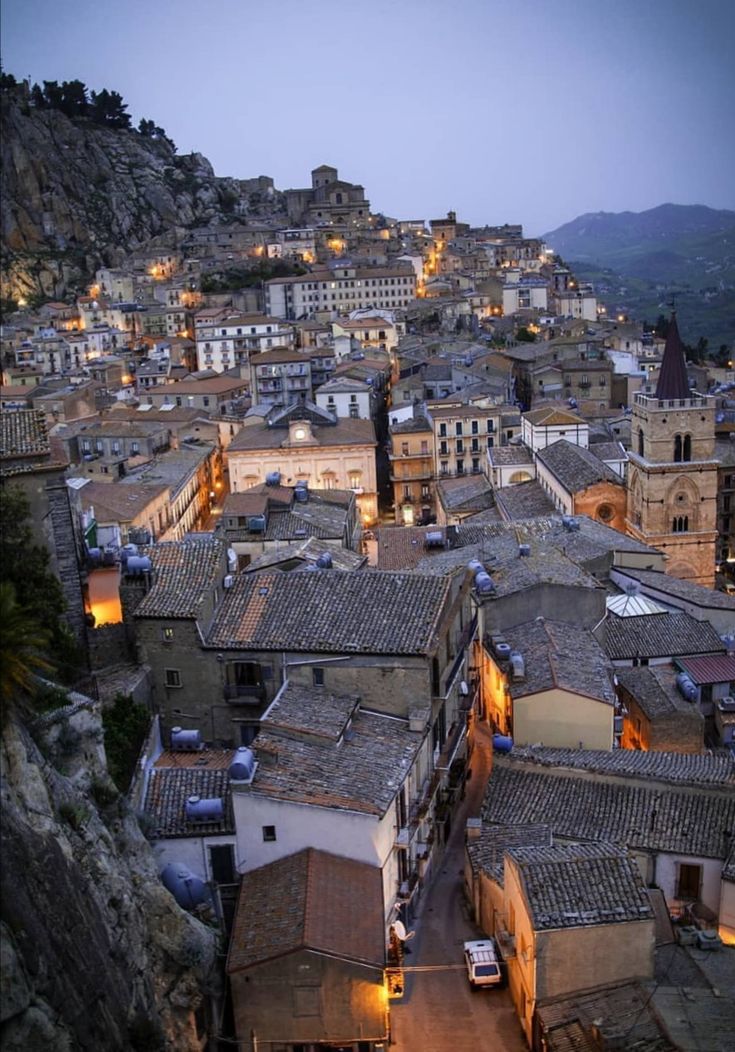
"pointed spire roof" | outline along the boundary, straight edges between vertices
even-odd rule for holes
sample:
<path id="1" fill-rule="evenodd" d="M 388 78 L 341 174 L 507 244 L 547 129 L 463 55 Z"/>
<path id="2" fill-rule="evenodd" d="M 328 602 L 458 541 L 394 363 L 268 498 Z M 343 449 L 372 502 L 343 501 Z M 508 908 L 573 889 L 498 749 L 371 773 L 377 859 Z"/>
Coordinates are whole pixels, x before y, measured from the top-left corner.
<path id="1" fill-rule="evenodd" d="M 676 312 L 672 311 L 659 377 L 655 394 L 656 398 L 665 400 L 680 399 L 687 399 L 691 397 L 690 388 L 687 374 L 684 348 L 680 338 L 676 318 Z"/>

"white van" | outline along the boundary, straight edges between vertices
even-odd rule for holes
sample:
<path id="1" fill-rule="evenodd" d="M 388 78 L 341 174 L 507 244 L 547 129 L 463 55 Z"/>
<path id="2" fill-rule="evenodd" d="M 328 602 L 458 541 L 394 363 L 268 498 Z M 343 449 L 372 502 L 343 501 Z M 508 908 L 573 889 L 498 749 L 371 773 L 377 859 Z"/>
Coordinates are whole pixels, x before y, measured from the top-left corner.
<path id="1" fill-rule="evenodd" d="M 500 960 L 494 940 L 489 938 L 482 940 L 464 942 L 464 957 L 470 983 L 473 987 L 502 985 L 502 976 Z"/>

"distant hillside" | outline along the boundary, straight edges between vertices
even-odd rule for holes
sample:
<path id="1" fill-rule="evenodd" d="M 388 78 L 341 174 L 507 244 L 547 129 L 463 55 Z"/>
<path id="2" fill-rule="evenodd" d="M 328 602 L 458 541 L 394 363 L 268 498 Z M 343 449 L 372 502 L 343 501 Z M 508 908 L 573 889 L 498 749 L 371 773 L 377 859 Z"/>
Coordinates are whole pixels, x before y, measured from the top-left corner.
<path id="1" fill-rule="evenodd" d="M 707 207 L 666 204 L 640 213 L 588 213 L 544 235 L 546 242 L 583 277 L 596 280 L 604 302 L 613 309 L 622 310 L 634 317 L 653 319 L 675 296 L 681 312 L 680 319 L 689 330 L 688 336 L 695 340 L 704 335 L 712 347 L 735 341 L 735 211 L 711 209 Z"/>

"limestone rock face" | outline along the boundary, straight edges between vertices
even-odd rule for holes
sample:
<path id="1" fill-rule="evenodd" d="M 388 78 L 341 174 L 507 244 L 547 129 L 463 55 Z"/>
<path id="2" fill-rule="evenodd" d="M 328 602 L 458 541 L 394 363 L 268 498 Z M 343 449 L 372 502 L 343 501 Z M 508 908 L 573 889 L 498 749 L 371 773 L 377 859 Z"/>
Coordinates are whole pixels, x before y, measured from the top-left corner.
<path id="1" fill-rule="evenodd" d="M 128 252 L 164 235 L 179 240 L 187 227 L 221 220 L 241 194 L 238 180 L 216 177 L 209 162 L 200 154 L 178 156 L 167 140 L 146 138 L 133 131 L 103 128 L 83 119 L 70 119 L 58 111 L 32 108 L 23 97 L 4 95 L 0 125 L 0 159 L 3 181 L 0 203 L 0 238 L 3 250 L 3 295 L 62 296 L 101 265 L 118 265 Z"/>
<path id="2" fill-rule="evenodd" d="M 160 882 L 154 857 L 127 802 L 115 790 L 106 772 L 98 704 L 85 699 L 27 728 L 16 721 L 5 725 L 0 752 L 0 832 L 2 836 L 0 955 L 0 1045 L 13 1052 L 150 1049 L 200 1050 L 193 1017 L 207 991 L 214 989 L 217 936 L 214 929 L 181 910 Z"/>

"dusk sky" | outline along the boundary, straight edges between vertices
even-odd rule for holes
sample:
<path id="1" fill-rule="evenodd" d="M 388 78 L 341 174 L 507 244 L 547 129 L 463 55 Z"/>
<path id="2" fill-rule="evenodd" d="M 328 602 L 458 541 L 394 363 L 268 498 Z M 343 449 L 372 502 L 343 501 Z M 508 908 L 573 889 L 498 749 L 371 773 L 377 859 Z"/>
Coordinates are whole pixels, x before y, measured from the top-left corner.
<path id="1" fill-rule="evenodd" d="M 341 177 L 364 185 L 373 209 L 395 217 L 431 219 L 453 208 L 464 222 L 522 222 L 528 235 L 540 234 L 587 211 L 643 210 L 667 202 L 735 208 L 735 1 L 726 0 L 384 0 L 356 3 L 351 0 L 122 0 L 3 0 L 0 12 L 2 63 L 7 72 L 36 81 L 81 79 L 91 90 L 114 89 L 123 95 L 135 124 L 144 116 L 163 126 L 181 152 L 200 151 L 221 176 L 271 175 L 279 189 L 308 185 L 310 169 L 324 162 L 339 167 Z"/>

